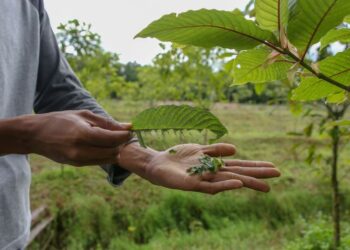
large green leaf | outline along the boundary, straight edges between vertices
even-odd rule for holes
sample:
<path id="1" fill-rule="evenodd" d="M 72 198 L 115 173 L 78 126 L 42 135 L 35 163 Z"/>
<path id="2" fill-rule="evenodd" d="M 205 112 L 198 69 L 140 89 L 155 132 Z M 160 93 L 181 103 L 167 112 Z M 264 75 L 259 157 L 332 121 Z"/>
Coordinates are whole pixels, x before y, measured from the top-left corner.
<path id="1" fill-rule="evenodd" d="M 293 95 L 292 99 L 302 101 L 307 101 L 320 99 L 339 92 L 342 92 L 343 90 L 323 80 L 319 79 L 315 77 L 306 77 L 308 78 L 303 78 L 299 86 L 293 91 Z M 345 51 L 337 54 L 335 56 L 329 57 L 319 63 L 319 68 L 322 73 L 327 76 L 347 86 L 350 86 L 350 49 Z"/>
<path id="2" fill-rule="evenodd" d="M 285 26 L 288 20 L 288 0 L 256 0 L 256 8 L 255 6 L 256 14 L 256 18 L 258 23 L 261 28 L 272 31 L 280 31 L 280 27 Z"/>
<path id="3" fill-rule="evenodd" d="M 241 13 L 225 11 L 201 9 L 196 11 L 190 11 L 176 15 L 175 13 L 164 16 L 151 24 L 135 37 L 147 37 L 156 38 L 162 41 L 174 42 L 179 44 L 192 45 L 208 48 L 219 46 L 220 47 L 241 50 L 253 48 L 267 40 L 272 41 L 275 39 L 273 33 L 261 29 L 252 21 L 246 20 Z"/>
<path id="4" fill-rule="evenodd" d="M 329 45 L 330 44 L 335 42 L 338 41 L 342 43 L 346 43 L 350 42 L 350 29 L 348 29 L 342 28 L 344 29 L 334 29 L 328 32 L 321 40 L 321 48 L 319 49 L 322 49 Z"/>
<path id="5" fill-rule="evenodd" d="M 212 132 L 216 135 L 215 140 L 228 133 L 227 129 L 223 125 L 212 113 L 205 109 L 201 108 L 193 107 L 186 105 L 177 106 L 175 105 L 165 105 L 145 110 L 135 117 L 132 122 L 133 126 L 133 131 L 137 132 L 142 142 L 141 132 L 156 131 L 161 131 L 163 132 L 171 130 L 176 131 L 180 131 L 199 130 L 197 131 L 208 130 Z"/>
<path id="6" fill-rule="evenodd" d="M 341 91 L 343 92 L 339 92 L 328 96 L 327 99 L 327 103 L 336 104 L 340 104 L 346 101 L 347 99 L 347 92 L 345 91 Z"/>
<path id="7" fill-rule="evenodd" d="M 350 0 L 290 0 L 290 13 L 288 27 L 288 38 L 300 51 L 304 51 L 314 44 L 318 42 L 330 29 L 334 28 L 343 22 L 345 16 L 350 14 Z"/>
<path id="8" fill-rule="evenodd" d="M 272 51 L 264 48 L 258 48 L 260 49 L 255 49 L 241 52 L 234 61 L 232 70 L 233 72 L 234 84 L 244 84 L 249 82 L 254 83 L 263 83 L 276 80 L 286 79 L 288 70 L 294 65 L 283 61 L 282 58 L 276 58 L 271 62 L 268 61 L 272 58 L 268 58 Z"/>
<path id="9" fill-rule="evenodd" d="M 296 101 L 308 101 L 317 100 L 326 97 L 339 91 L 340 92 L 341 90 L 337 87 L 325 81 L 319 79 L 315 77 L 309 77 L 303 79 L 298 87 L 294 90 L 293 89 L 293 94 L 292 99 Z"/>

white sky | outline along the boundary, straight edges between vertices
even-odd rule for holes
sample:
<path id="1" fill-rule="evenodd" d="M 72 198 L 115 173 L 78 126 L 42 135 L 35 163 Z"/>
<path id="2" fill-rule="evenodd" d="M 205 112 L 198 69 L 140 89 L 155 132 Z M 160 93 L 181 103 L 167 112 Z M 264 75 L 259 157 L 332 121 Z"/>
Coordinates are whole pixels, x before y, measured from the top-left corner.
<path id="1" fill-rule="evenodd" d="M 142 64 L 146 64 L 150 63 L 152 59 L 160 50 L 158 41 L 154 39 L 133 39 L 134 36 L 151 22 L 161 17 L 162 15 L 174 12 L 182 12 L 190 9 L 211 8 L 226 10 L 232 10 L 236 8 L 243 9 L 249 0 L 123 0 L 57 0 L 45 0 L 46 8 L 50 16 L 51 22 L 54 29 L 61 23 L 75 18 L 92 24 L 93 31 L 99 33 L 102 37 L 103 47 L 110 51 L 117 52 L 120 56 L 122 62 L 136 61 Z"/>

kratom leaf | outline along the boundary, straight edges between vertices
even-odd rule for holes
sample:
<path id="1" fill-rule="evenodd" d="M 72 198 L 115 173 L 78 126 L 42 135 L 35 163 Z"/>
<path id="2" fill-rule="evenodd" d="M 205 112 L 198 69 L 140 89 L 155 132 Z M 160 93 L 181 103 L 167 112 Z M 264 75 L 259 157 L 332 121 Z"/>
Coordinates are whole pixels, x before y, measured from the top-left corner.
<path id="1" fill-rule="evenodd" d="M 249 50 L 241 52 L 233 62 L 233 70 L 234 85 L 245 84 L 250 82 L 253 83 L 264 83 L 270 81 L 285 79 L 287 78 L 287 72 L 293 65 L 282 60 L 282 57 L 274 62 L 270 64 L 268 62 L 271 51 L 265 48 L 261 48 L 257 49 Z"/>
<path id="2" fill-rule="evenodd" d="M 285 26 L 288 20 L 288 0 L 256 0 L 256 7 L 255 5 L 256 13 L 256 18 L 258 23 L 261 28 L 271 31 L 280 31 L 281 27 Z"/>
<path id="3" fill-rule="evenodd" d="M 332 43 L 336 42 L 338 41 L 342 43 L 346 43 L 350 42 L 350 29 L 334 29 L 330 31 L 321 39 L 321 45 L 320 49 L 323 49 Z"/>
<path id="4" fill-rule="evenodd" d="M 337 92 L 338 90 L 340 93 L 340 89 L 333 85 L 332 85 L 325 81 L 319 79 L 315 77 L 311 77 L 307 78 L 303 78 L 303 79 L 300 84 L 297 88 L 293 90 L 292 100 L 299 101 L 308 101 L 317 100 L 328 96 Z"/>
<path id="5" fill-rule="evenodd" d="M 171 130 L 176 131 L 184 131 L 195 130 L 199 131 L 206 130 L 213 132 L 216 136 L 212 141 L 220 138 L 229 132 L 227 130 L 224 126 L 212 113 L 205 109 L 183 105 L 179 106 L 173 105 L 165 105 L 145 110 L 135 117 L 132 122 L 134 131 L 140 135 L 141 132 L 157 131 L 161 131 L 163 132 Z"/>
<path id="6" fill-rule="evenodd" d="M 331 29 L 336 27 L 342 23 L 344 19 L 344 17 L 350 14 L 350 0 L 290 0 L 289 9 L 290 11 L 288 27 L 288 39 L 302 52 L 306 51 L 312 45 L 316 43 Z"/>
<path id="7" fill-rule="evenodd" d="M 314 77 L 306 77 L 302 79 L 300 84 L 293 92 L 292 100 L 307 101 L 320 99 L 328 96 L 334 94 L 342 92 L 343 90 L 321 79 Z M 327 76 L 347 86 L 350 86 L 350 49 L 345 51 L 337 54 L 335 56 L 329 57 L 319 62 L 319 68 L 322 73 Z"/>
<path id="8" fill-rule="evenodd" d="M 177 15 L 175 13 L 163 16 L 158 20 L 153 22 L 136 36 L 144 38 L 149 37 L 165 41 L 208 48 L 217 47 L 215 46 L 226 48 L 239 50 L 250 49 L 266 41 L 275 41 L 273 33 L 261 29 L 252 21 L 246 20 L 241 13 L 225 11 L 201 9 L 201 10 L 185 12 Z"/>
<path id="9" fill-rule="evenodd" d="M 334 94 L 331 95 L 327 97 L 327 103 L 338 104 L 340 104 L 346 101 L 347 100 L 347 96 L 345 91 L 342 91 L 342 92 Z"/>

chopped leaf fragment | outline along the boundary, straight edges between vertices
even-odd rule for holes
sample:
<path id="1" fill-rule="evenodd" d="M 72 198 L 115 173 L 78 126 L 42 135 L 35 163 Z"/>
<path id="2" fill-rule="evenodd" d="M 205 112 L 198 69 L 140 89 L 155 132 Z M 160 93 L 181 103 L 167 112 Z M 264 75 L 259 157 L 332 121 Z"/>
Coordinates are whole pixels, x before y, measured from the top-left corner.
<path id="1" fill-rule="evenodd" d="M 211 157 L 206 155 L 199 159 L 200 165 L 194 166 L 188 169 L 187 168 L 187 173 L 189 173 L 191 175 L 201 175 L 205 173 L 206 172 L 215 173 L 221 169 L 225 164 L 223 160 L 220 158 Z"/>

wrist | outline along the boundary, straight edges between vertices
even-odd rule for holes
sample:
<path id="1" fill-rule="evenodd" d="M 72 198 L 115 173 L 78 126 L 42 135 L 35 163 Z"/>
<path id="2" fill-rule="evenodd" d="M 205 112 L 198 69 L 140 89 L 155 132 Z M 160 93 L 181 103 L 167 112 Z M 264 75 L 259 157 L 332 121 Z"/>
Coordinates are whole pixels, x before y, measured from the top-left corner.
<path id="1" fill-rule="evenodd" d="M 118 159 L 118 165 L 127 170 L 140 176 L 144 177 L 149 170 L 150 163 L 153 159 L 159 152 L 154 150 L 150 148 L 145 148 L 141 147 L 138 143 L 132 143 L 121 147 L 119 152 Z"/>
<path id="2" fill-rule="evenodd" d="M 31 153 L 31 139 L 33 136 L 33 125 L 32 118 L 35 115 L 25 115 L 17 117 L 3 120 L 0 123 L 0 137 L 2 142 L 0 146 L 0 154 L 27 154 Z"/>

